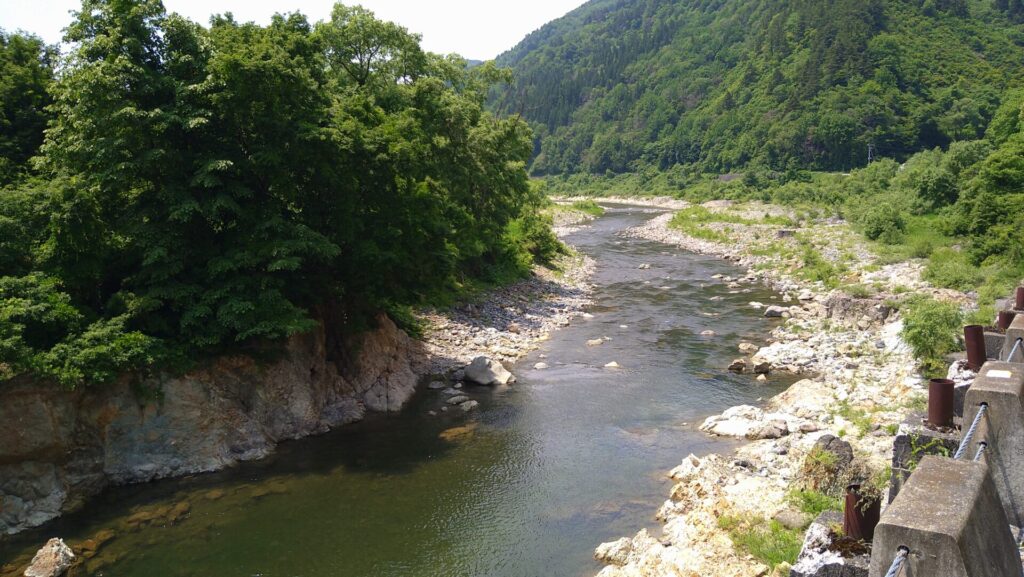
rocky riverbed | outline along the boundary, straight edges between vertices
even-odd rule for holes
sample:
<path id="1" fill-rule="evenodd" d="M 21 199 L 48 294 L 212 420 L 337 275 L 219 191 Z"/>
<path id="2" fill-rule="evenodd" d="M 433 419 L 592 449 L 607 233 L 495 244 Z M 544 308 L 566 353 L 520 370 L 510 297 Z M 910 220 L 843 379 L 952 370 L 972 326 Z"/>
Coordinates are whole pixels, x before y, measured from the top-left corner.
<path id="1" fill-rule="evenodd" d="M 922 265 L 912 262 L 881 264 L 865 243 L 841 221 L 804 219 L 798 226 L 750 223 L 766 215 L 794 215 L 782 208 L 759 204 L 738 206 L 719 200 L 703 207 L 746 223 L 714 222 L 705 225 L 730 240 L 726 243 L 694 238 L 669 227 L 672 214 L 661 215 L 625 234 L 669 244 L 694 252 L 721 256 L 749 269 L 741 278 L 708 278 L 738 290 L 747 283 L 765 283 L 783 294 L 788 307 L 767 307 L 753 301 L 750 306 L 764 309 L 766 316 L 788 319 L 771 332 L 771 344 L 761 348 L 740 342 L 733 370 L 751 372 L 785 371 L 807 377 L 759 407 L 741 406 L 707 418 L 700 428 L 709 434 L 749 440 L 732 455 L 687 456 L 669 475 L 676 484 L 656 517 L 664 524 L 658 537 L 648 531 L 599 546 L 594 556 L 606 565 L 599 577 L 717 576 L 730 577 L 770 575 L 773 569 L 735 546 L 729 532 L 738 523 L 757 525 L 774 520 L 797 529 L 810 521 L 789 499 L 792 489 L 807 486 L 805 460 L 812 447 L 828 434 L 849 441 L 859 467 L 866 471 L 883 471 L 890 458 L 893 438 L 899 423 L 923 399 L 924 387 L 909 349 L 900 338 L 902 318 L 888 303 L 912 291 L 967 304 L 969 298 L 958 292 L 932 288 L 921 277 Z M 800 252 L 814 249 L 825 261 L 844 271 L 844 287 L 855 283 L 857 296 L 808 279 Z M 670 208 L 686 207 L 674 201 Z"/>
<path id="2" fill-rule="evenodd" d="M 569 324 L 571 318 L 580 314 L 589 301 L 590 286 L 588 281 L 595 265 L 591 258 L 574 253 L 560 259 L 555 270 L 537 266 L 532 277 L 508 286 L 489 291 L 479 299 L 445 310 L 430 309 L 421 311 L 418 316 L 427 326 L 424 337 L 427 353 L 417 365 L 417 371 L 426 375 L 448 375 L 456 382 L 464 376 L 458 371 L 478 356 L 486 356 L 504 363 L 515 361 L 536 347 L 553 330 Z"/>

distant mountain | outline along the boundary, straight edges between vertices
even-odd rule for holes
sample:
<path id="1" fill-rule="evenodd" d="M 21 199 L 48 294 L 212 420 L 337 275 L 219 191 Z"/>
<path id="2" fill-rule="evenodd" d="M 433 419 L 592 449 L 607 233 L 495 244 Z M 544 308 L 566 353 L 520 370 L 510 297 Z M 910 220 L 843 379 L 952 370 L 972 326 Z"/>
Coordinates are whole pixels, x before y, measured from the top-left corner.
<path id="1" fill-rule="evenodd" d="M 916 151 L 981 137 L 1005 90 L 1024 78 L 1024 31 L 1017 21 L 1024 13 L 1019 0 L 594 0 L 540 28 L 497 60 L 515 71 L 515 84 L 492 95 L 492 106 L 503 114 L 523 114 L 539 134 L 533 173 L 624 172 L 642 167 L 696 164 L 707 171 L 723 171 L 752 164 L 778 170 L 797 168 L 846 169 L 865 164 L 870 145 L 876 155 L 902 158 Z"/>

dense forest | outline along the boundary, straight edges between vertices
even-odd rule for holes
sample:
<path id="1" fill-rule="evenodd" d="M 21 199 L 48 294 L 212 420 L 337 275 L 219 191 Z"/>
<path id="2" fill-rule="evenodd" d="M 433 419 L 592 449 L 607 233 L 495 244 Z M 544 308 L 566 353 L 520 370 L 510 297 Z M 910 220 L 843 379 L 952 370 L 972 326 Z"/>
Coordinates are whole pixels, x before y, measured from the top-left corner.
<path id="1" fill-rule="evenodd" d="M 469 68 L 463 59 L 423 52 L 417 36 L 360 8 L 336 5 L 329 20 L 313 24 L 300 14 L 277 15 L 268 26 L 237 22 L 227 13 L 204 26 L 167 12 L 159 0 L 85 0 L 66 33 L 66 55 L 25 33 L 0 32 L 0 382 L 23 374 L 52 379 L 70 387 L 107 381 L 124 372 L 182 366 L 205 355 L 273 342 L 326 321 L 337 331 L 359 329 L 377 310 L 394 310 L 477 283 L 513 278 L 562 248 L 535 209 L 542 199 L 530 188 L 525 167 L 531 155 L 531 131 L 521 119 L 498 119 L 482 107 L 491 84 L 508 78 L 491 64 Z"/>
<path id="2" fill-rule="evenodd" d="M 717 174 L 754 166 L 782 173 L 798 169 L 847 170 L 867 164 L 869 154 L 902 160 L 915 152 L 982 137 L 1006 90 L 1024 77 L 1024 5 L 1015 0 L 593 0 L 563 18 L 547 24 L 497 60 L 515 71 L 515 83 L 491 96 L 496 110 L 526 117 L 538 135 L 532 171 L 539 175 L 587 172 L 596 174 L 632 172 L 651 167 L 664 170 L 678 164 Z"/>

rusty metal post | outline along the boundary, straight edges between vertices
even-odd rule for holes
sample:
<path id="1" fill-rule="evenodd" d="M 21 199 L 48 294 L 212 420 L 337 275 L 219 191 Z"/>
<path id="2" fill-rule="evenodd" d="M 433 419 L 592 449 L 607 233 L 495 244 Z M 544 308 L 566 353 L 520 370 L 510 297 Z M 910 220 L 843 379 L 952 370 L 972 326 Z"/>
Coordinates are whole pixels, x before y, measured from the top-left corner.
<path id="1" fill-rule="evenodd" d="M 987 360 L 986 346 L 984 332 L 984 327 L 981 325 L 969 325 L 964 327 L 964 334 L 966 346 L 967 358 L 968 367 L 973 371 L 977 372 Z"/>
<path id="2" fill-rule="evenodd" d="M 1011 325 L 1017 314 L 1013 311 L 999 311 L 998 316 L 997 327 L 1002 330 L 1008 329 Z"/>
<path id="3" fill-rule="evenodd" d="M 1024 286 L 1021 286 L 1016 289 L 1016 296 L 1015 309 L 1019 311 L 1024 311 Z"/>
<path id="4" fill-rule="evenodd" d="M 860 494 L 860 485 L 851 485 L 846 488 L 843 530 L 845 535 L 855 540 L 860 540 L 869 542 L 873 540 L 875 530 L 880 518 L 880 507 L 881 503 L 879 498 L 866 498 Z"/>
<path id="5" fill-rule="evenodd" d="M 954 381 L 947 379 L 931 379 L 929 385 L 928 412 L 928 423 L 937 427 L 947 427 L 953 425 L 954 385 Z"/>

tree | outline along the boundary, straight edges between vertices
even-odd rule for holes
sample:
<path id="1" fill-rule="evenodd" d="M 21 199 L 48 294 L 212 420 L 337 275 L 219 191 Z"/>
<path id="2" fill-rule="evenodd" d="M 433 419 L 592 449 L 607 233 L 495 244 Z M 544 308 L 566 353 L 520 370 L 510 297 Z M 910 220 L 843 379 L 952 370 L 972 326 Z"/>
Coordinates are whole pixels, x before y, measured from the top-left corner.
<path id="1" fill-rule="evenodd" d="M 19 33 L 7 33 L 0 29 L 0 187 L 30 172 L 28 160 L 36 154 L 43 140 L 43 131 L 50 118 L 47 108 L 52 102 L 48 91 L 53 79 L 53 68 L 56 52 L 54 48 L 45 46 L 39 38 Z"/>

